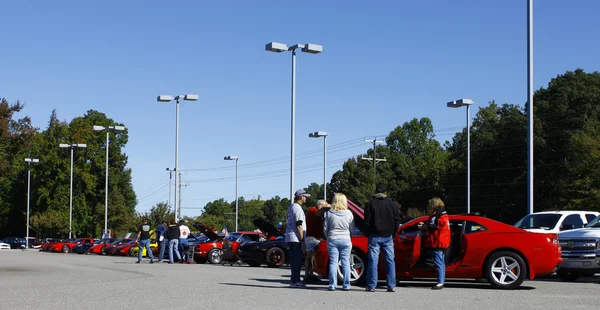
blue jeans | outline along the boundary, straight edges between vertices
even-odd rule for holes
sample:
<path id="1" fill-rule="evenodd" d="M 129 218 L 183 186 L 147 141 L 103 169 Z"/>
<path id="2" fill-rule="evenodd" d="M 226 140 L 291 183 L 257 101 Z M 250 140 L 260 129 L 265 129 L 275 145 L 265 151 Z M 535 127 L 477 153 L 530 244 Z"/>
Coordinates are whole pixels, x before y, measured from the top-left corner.
<path id="1" fill-rule="evenodd" d="M 181 254 L 181 257 L 184 258 L 185 256 L 186 260 L 188 255 L 187 255 L 185 250 L 188 243 L 187 238 L 179 238 L 179 246 L 178 248 Z"/>
<path id="2" fill-rule="evenodd" d="M 166 246 L 166 244 L 168 241 L 166 238 L 162 240 L 164 241 L 160 241 L 160 243 L 159 248 L 160 246 L 159 252 L 159 256 L 158 260 L 161 261 L 163 260 Z"/>
<path id="3" fill-rule="evenodd" d="M 340 239 L 338 240 L 329 240 L 327 244 L 329 255 L 330 260 L 329 265 L 329 288 L 335 289 L 337 286 L 338 258 L 342 266 L 343 284 L 342 289 L 350 289 L 350 256 L 352 245 L 350 239 Z"/>
<path id="4" fill-rule="evenodd" d="M 142 261 L 142 257 L 143 249 L 146 248 L 146 251 L 148 258 L 149 256 L 152 261 L 154 259 L 152 251 L 150 247 L 150 240 L 148 239 L 146 240 L 140 240 L 139 242 L 138 257 L 138 261 L 140 262 Z"/>
<path id="5" fill-rule="evenodd" d="M 445 262 L 445 251 L 443 250 L 433 249 L 435 250 L 431 250 L 431 254 L 435 265 L 435 268 L 438 274 L 437 283 L 440 284 L 444 284 L 445 278 L 445 273 L 446 269 Z"/>
<path id="6" fill-rule="evenodd" d="M 380 249 L 381 247 L 384 252 L 386 262 L 387 278 L 386 276 L 388 290 L 396 287 L 395 267 L 394 256 L 394 245 L 392 236 L 388 237 L 369 236 L 368 241 L 368 248 L 369 252 L 368 257 L 368 264 L 366 282 L 367 289 L 371 289 L 377 287 L 378 275 L 378 265 Z"/>
<path id="7" fill-rule="evenodd" d="M 291 283 L 297 283 L 301 282 L 300 279 L 300 274 L 302 266 L 302 250 L 300 242 L 288 242 L 290 256 L 291 264 Z"/>
<path id="8" fill-rule="evenodd" d="M 179 262 L 181 259 L 180 252 L 179 254 L 178 247 L 179 239 L 171 239 L 173 240 L 169 240 L 169 262 L 172 263 L 173 263 L 173 253 L 175 250 L 175 253 L 178 259 Z"/>

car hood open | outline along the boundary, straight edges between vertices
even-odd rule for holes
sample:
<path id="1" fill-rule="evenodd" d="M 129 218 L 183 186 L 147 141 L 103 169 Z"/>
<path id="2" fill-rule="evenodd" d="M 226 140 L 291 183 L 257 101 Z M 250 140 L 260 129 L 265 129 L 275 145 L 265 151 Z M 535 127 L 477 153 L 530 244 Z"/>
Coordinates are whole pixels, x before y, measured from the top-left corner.
<path id="1" fill-rule="evenodd" d="M 213 241 L 222 240 L 222 238 L 216 233 L 209 229 L 203 224 L 196 222 L 191 225 L 196 228 L 210 240 L 208 241 Z"/>
<path id="2" fill-rule="evenodd" d="M 275 226 L 268 222 L 260 218 L 257 218 L 253 220 L 253 224 L 264 233 L 265 233 L 268 239 L 272 237 L 282 236 L 283 235 Z"/>

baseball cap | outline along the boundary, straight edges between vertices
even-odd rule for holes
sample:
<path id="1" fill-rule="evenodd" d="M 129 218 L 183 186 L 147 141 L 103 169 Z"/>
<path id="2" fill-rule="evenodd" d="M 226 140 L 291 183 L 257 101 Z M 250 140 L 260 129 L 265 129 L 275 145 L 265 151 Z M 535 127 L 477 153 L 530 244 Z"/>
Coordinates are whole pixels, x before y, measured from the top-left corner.
<path id="1" fill-rule="evenodd" d="M 294 196 L 297 197 L 310 197 L 311 195 L 307 193 L 302 189 L 300 189 L 296 191 Z"/>

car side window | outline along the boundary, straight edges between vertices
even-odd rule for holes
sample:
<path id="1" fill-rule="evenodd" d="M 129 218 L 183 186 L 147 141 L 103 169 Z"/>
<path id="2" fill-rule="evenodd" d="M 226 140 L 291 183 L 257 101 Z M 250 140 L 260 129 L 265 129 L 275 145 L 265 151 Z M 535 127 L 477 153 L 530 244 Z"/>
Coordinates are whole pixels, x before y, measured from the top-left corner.
<path id="1" fill-rule="evenodd" d="M 585 217 L 588 223 L 592 221 L 596 216 L 595 214 L 589 214 L 589 213 L 585 215 Z"/>
<path id="2" fill-rule="evenodd" d="M 401 229 L 400 233 L 403 234 L 418 233 L 420 231 L 417 225 L 419 224 L 413 224 L 415 225 L 408 226 Z"/>
<path id="3" fill-rule="evenodd" d="M 572 214 L 568 216 L 567 216 L 563 222 L 561 226 L 571 228 L 569 229 L 583 228 L 584 224 L 579 214 Z"/>
<path id="4" fill-rule="evenodd" d="M 475 233 L 485 231 L 489 230 L 488 229 L 482 225 L 478 223 L 471 221 L 466 221 L 465 228 L 465 234 Z"/>

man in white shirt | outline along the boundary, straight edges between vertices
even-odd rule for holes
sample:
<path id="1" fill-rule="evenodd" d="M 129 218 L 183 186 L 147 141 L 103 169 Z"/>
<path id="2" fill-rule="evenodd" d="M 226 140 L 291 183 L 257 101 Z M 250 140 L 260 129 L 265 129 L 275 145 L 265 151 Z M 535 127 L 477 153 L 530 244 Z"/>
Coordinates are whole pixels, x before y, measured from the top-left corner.
<path id="1" fill-rule="evenodd" d="M 181 249 L 182 256 L 186 255 L 185 256 L 185 263 L 191 263 L 193 259 L 186 250 L 186 246 L 188 245 L 188 237 L 191 233 L 190 229 L 186 226 L 184 220 L 180 220 L 179 225 L 180 232 L 179 241 L 179 245 Z"/>
<path id="2" fill-rule="evenodd" d="M 295 192 L 294 199 L 294 203 L 289 206 L 287 211 L 285 240 L 289 247 L 291 266 L 291 288 L 303 288 L 307 286 L 300 280 L 300 274 L 302 266 L 302 243 L 304 240 L 306 229 L 306 223 L 305 214 L 302 208 L 302 204 L 306 202 L 307 197 L 311 196 L 301 189 Z"/>

